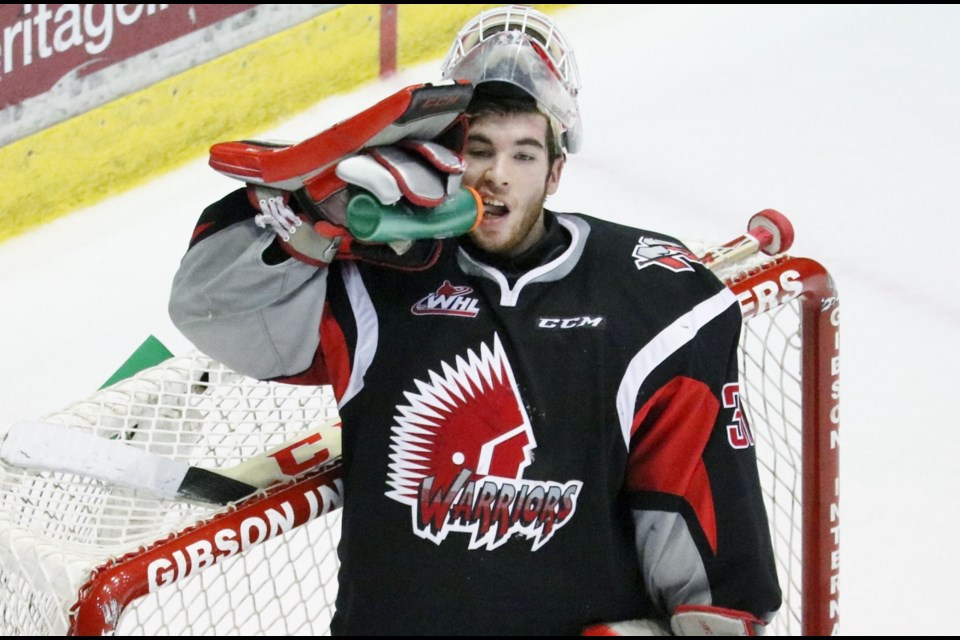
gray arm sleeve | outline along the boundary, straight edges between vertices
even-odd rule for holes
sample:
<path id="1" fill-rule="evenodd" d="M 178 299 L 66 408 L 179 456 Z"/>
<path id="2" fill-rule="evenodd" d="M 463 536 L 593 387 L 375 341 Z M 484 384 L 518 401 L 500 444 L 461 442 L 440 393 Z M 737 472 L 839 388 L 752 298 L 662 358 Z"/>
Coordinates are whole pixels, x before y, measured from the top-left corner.
<path id="1" fill-rule="evenodd" d="M 197 243 L 186 253 L 174 278 L 169 304 L 169 314 L 174 324 L 199 350 L 238 372 L 259 379 L 267 379 L 300 373 L 310 367 L 319 344 L 319 325 L 326 292 L 327 271 L 294 259 L 275 265 L 264 264 L 262 253 L 273 242 L 274 232 L 260 229 L 251 221 L 235 224 Z"/>
<path id="2" fill-rule="evenodd" d="M 647 591 L 662 615 L 667 618 L 679 604 L 711 606 L 712 599 L 706 572 L 695 544 L 684 520 L 679 514 L 661 511 L 634 511 L 636 539 L 642 574 Z"/>

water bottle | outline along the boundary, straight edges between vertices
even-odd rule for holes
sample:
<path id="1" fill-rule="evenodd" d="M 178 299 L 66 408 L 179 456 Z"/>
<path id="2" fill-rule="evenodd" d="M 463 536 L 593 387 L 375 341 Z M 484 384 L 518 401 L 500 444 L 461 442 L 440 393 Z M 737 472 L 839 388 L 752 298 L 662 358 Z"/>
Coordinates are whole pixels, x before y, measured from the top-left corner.
<path id="1" fill-rule="evenodd" d="M 374 196 L 364 191 L 354 194 L 349 200 L 346 212 L 347 227 L 354 237 L 365 242 L 391 242 L 397 240 L 415 240 L 427 238 L 443 238 L 459 236 L 470 231 L 481 222 L 483 209 L 482 200 L 477 192 L 469 187 L 461 186 L 458 191 L 436 207 L 420 207 L 403 200 L 391 205 L 384 205 Z"/>

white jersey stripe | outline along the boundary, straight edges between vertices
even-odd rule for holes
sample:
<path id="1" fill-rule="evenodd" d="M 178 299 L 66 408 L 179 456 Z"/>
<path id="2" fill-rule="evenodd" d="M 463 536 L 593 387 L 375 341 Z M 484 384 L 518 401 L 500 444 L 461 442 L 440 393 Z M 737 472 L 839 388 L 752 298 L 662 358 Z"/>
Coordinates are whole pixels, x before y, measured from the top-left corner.
<path id="1" fill-rule="evenodd" d="M 619 386 L 616 403 L 622 434 L 628 451 L 636 400 L 640 389 L 651 372 L 671 355 L 695 337 L 699 330 L 738 301 L 736 297 L 727 287 L 713 296 L 703 301 L 663 330 L 633 357 Z"/>
<path id="2" fill-rule="evenodd" d="M 569 247 L 559 256 L 545 264 L 531 270 L 518 279 L 512 288 L 502 272 L 495 268 L 477 261 L 462 249 L 459 250 L 458 261 L 465 273 L 485 276 L 496 282 L 501 290 L 500 305 L 504 307 L 516 307 L 521 292 L 525 286 L 531 282 L 543 282 L 559 280 L 567 275 L 577 264 L 590 228 L 578 219 L 558 214 L 557 219 L 558 223 L 567 229 L 572 239 Z"/>
<path id="3" fill-rule="evenodd" d="M 366 371 L 370 366 L 377 350 L 379 333 L 377 316 L 368 292 L 355 264 L 345 263 L 342 268 L 343 280 L 357 326 L 357 341 L 348 385 L 338 405 L 342 409 L 363 387 L 363 382 Z"/>

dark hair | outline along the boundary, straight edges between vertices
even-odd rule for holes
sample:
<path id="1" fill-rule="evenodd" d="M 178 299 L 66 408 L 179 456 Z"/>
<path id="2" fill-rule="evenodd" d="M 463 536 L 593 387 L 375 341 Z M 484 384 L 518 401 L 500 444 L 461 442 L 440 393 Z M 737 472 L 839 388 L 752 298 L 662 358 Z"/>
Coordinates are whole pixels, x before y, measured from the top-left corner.
<path id="1" fill-rule="evenodd" d="M 552 167 L 554 160 L 563 153 L 549 117 L 540 110 L 535 99 L 527 93 L 512 85 L 500 82 L 489 82 L 478 86 L 475 90 L 472 98 L 465 112 L 468 121 L 481 116 L 491 115 L 536 114 L 542 115 L 547 123 L 546 146 L 548 154 L 548 164 Z"/>

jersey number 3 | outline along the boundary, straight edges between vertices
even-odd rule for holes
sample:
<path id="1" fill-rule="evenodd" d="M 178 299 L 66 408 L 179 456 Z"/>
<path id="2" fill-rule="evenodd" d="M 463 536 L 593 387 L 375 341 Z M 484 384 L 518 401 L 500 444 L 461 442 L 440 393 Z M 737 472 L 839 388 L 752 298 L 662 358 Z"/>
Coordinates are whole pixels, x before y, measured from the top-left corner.
<path id="1" fill-rule="evenodd" d="M 730 445 L 737 450 L 755 445 L 755 440 L 742 409 L 738 383 L 727 383 L 722 390 L 722 399 L 724 408 L 733 409 L 732 422 L 727 425 L 727 434 Z"/>

